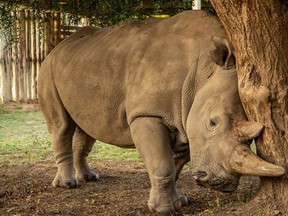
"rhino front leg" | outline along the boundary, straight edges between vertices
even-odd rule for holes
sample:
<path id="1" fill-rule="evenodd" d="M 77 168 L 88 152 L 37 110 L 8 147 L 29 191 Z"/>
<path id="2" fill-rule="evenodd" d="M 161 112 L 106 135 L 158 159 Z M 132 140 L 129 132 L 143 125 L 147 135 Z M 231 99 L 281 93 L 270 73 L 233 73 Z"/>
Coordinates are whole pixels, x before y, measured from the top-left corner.
<path id="1" fill-rule="evenodd" d="M 94 144 L 96 140 L 88 135 L 83 130 L 78 127 L 77 126 L 73 137 L 73 150 L 74 166 L 76 173 L 76 177 L 78 181 L 95 181 L 99 180 L 99 174 L 95 170 L 91 169 L 89 165 L 88 166 L 87 157 L 90 152 L 91 152 L 93 145 Z"/>
<path id="2" fill-rule="evenodd" d="M 175 176 L 176 181 L 177 181 L 182 170 L 185 164 L 187 164 L 190 160 L 190 153 L 189 149 L 187 150 L 181 154 L 179 155 L 175 155 L 174 157 L 175 161 L 176 173 L 176 178 Z"/>
<path id="3" fill-rule="evenodd" d="M 149 197 L 148 206 L 150 210 L 162 214 L 169 214 L 175 212 L 185 205 L 187 205 L 187 198 L 177 191 L 175 179 L 176 175 L 175 163 L 170 150 L 170 140 L 168 128 L 163 125 L 161 119 L 152 117 L 142 117 L 134 120 L 131 124 L 131 131 L 133 140 L 145 164 L 148 171 L 151 184 L 150 199 Z"/>

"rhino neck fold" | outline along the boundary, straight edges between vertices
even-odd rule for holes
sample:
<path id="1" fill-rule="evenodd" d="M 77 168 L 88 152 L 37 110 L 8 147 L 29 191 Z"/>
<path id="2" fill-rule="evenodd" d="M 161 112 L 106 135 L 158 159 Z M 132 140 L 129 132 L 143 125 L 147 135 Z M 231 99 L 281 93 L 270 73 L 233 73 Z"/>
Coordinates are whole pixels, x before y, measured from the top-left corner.
<path id="1" fill-rule="evenodd" d="M 207 60 L 202 63 L 198 54 L 198 56 L 191 65 L 194 65 L 187 74 L 187 75 L 183 84 L 182 93 L 182 99 L 181 97 L 182 103 L 182 124 L 186 135 L 187 133 L 187 120 L 189 113 L 194 101 L 195 96 L 198 90 L 204 86 L 212 75 L 214 70 L 215 70 L 216 65 L 211 62 L 210 57 L 206 56 L 203 58 L 207 58 Z M 207 61 L 208 59 L 208 64 L 207 65 Z"/>

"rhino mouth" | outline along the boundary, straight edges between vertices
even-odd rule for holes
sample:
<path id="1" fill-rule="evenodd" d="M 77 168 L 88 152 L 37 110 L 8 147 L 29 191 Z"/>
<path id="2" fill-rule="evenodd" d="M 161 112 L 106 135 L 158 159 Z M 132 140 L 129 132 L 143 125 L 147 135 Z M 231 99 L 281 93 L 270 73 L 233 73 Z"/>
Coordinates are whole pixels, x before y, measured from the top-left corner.
<path id="1" fill-rule="evenodd" d="M 192 176 L 195 180 L 198 185 L 211 188 L 211 189 L 223 192 L 232 192 L 236 190 L 238 188 L 240 176 L 230 176 L 230 175 L 226 177 L 209 176 L 206 172 L 202 171 L 196 171 L 198 172 L 193 172 Z"/>
<path id="2" fill-rule="evenodd" d="M 219 180 L 205 182 L 197 181 L 197 184 L 201 186 L 208 187 L 214 190 L 222 192 L 226 192 L 229 193 L 235 191 L 238 187 L 239 183 L 239 179 L 238 181 L 221 180 L 217 179 Z"/>

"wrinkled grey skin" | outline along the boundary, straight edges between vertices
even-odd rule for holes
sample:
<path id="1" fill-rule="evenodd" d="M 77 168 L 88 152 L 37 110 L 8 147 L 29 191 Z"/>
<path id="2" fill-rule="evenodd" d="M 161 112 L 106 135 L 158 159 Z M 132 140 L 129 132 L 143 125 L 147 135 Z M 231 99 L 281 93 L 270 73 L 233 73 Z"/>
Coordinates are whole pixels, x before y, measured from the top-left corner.
<path id="1" fill-rule="evenodd" d="M 52 136 L 54 152 L 58 171 L 53 183 L 55 187 L 75 188 L 78 181 L 98 180 L 98 173 L 90 168 L 86 159 L 96 139 L 122 147 L 136 147 L 145 163 L 151 182 L 151 190 L 148 205 L 150 210 L 165 214 L 176 211 L 187 203 L 187 198 L 176 190 L 176 181 L 183 166 L 191 159 L 192 163 L 193 177 L 200 183 L 221 191 L 232 191 L 237 188 L 239 176 L 229 165 L 229 157 L 233 149 L 238 145 L 242 145 L 236 131 L 242 130 L 236 127 L 236 122 L 247 121 L 238 94 L 235 60 L 226 38 L 215 37 L 213 45 L 212 36 L 225 36 L 224 29 L 216 18 L 208 16 L 203 12 L 188 11 L 166 20 L 148 20 L 141 23 L 127 24 L 106 29 L 82 28 L 55 48 L 43 62 L 38 81 L 39 101 Z"/>

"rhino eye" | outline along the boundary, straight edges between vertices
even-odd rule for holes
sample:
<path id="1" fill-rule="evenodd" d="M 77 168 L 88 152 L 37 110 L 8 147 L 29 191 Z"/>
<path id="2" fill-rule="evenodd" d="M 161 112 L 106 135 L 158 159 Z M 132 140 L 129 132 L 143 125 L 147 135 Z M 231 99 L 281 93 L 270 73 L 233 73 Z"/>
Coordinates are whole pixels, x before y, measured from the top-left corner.
<path id="1" fill-rule="evenodd" d="M 213 118 L 211 119 L 210 120 L 210 126 L 213 127 L 217 126 L 219 119 L 217 118 Z"/>

